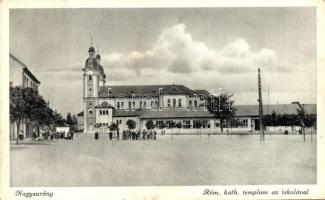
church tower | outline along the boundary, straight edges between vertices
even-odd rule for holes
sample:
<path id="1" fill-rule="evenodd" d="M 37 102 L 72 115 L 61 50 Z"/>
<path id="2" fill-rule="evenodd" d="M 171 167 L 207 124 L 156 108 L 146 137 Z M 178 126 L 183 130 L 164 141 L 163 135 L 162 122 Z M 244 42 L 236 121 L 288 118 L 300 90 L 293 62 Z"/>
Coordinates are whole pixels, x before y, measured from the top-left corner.
<path id="1" fill-rule="evenodd" d="M 83 69 L 83 89 L 84 123 L 84 133 L 88 133 L 93 132 L 96 121 L 95 106 L 97 105 L 98 101 L 98 93 L 100 85 L 100 82 L 105 83 L 105 80 L 106 76 L 104 73 L 103 68 L 100 63 L 100 56 L 99 54 L 95 55 L 95 48 L 92 46 L 90 46 L 88 51 L 89 55 L 85 62 L 85 66 Z"/>

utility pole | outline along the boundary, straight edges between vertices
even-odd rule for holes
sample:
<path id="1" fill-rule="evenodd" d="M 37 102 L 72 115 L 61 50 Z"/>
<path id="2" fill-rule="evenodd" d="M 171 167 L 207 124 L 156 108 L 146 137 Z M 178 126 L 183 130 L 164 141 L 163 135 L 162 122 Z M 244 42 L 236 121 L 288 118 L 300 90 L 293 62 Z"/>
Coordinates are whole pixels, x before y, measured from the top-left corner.
<path id="1" fill-rule="evenodd" d="M 260 141 L 264 141 L 265 139 L 264 133 L 263 120 L 263 111 L 262 94 L 261 87 L 262 87 L 261 83 L 261 79 L 260 68 L 258 68 L 258 88 L 259 100 L 258 98 L 259 105 L 259 109 L 260 125 Z"/>

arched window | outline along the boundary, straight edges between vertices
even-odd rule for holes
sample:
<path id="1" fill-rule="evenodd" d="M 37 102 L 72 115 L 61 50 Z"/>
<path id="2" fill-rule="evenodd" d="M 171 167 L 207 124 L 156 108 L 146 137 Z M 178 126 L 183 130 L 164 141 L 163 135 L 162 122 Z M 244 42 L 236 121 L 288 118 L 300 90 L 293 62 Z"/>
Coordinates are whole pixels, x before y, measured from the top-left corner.
<path id="1" fill-rule="evenodd" d="M 189 106 L 192 107 L 192 100 L 189 100 Z"/>
<path id="2" fill-rule="evenodd" d="M 169 98 L 167 101 L 167 106 L 170 107 L 171 107 L 171 100 Z"/>
<path id="3" fill-rule="evenodd" d="M 120 109 L 120 102 L 117 102 L 117 108 Z"/>
<path id="4" fill-rule="evenodd" d="M 129 101 L 129 109 L 131 109 L 131 101 Z"/>
<path id="5" fill-rule="evenodd" d="M 93 115 L 93 111 L 94 110 L 90 109 L 89 108 L 88 113 L 91 117 Z"/>
<path id="6" fill-rule="evenodd" d="M 173 99 L 173 107 L 176 107 L 176 99 Z"/>
<path id="7" fill-rule="evenodd" d="M 153 107 L 153 101 L 151 101 L 151 107 Z"/>
<path id="8" fill-rule="evenodd" d="M 144 107 L 146 110 L 146 101 L 144 101 Z"/>
<path id="9" fill-rule="evenodd" d="M 142 107 L 142 101 L 140 101 L 140 110 Z"/>
<path id="10" fill-rule="evenodd" d="M 178 107 L 182 107 L 182 100 L 180 99 L 178 99 Z"/>
<path id="11" fill-rule="evenodd" d="M 197 107 L 197 100 L 194 100 L 194 107 Z"/>
<path id="12" fill-rule="evenodd" d="M 135 101 L 133 101 L 132 103 L 132 107 L 134 110 L 135 106 Z"/>
<path id="13" fill-rule="evenodd" d="M 90 81 L 92 80 L 92 76 L 90 74 L 88 77 L 89 82 Z"/>
<path id="14" fill-rule="evenodd" d="M 100 111 L 100 115 L 102 115 L 102 113 L 103 115 L 102 110 L 98 110 Z"/>

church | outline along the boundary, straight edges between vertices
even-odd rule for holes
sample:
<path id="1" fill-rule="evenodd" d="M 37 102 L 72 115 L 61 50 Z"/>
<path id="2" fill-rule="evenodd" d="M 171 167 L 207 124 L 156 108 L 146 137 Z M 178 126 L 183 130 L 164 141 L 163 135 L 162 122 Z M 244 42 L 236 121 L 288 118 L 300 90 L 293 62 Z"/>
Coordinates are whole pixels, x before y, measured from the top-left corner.
<path id="1" fill-rule="evenodd" d="M 153 121 L 155 128 L 159 134 L 162 130 L 167 134 L 175 133 L 184 134 L 213 134 L 221 132 L 220 121 L 206 108 L 206 100 L 211 94 L 205 90 L 193 90 L 183 85 L 172 84 L 170 85 L 107 85 L 105 72 L 101 62 L 101 56 L 96 52 L 94 47 L 90 46 L 88 51 L 89 55 L 85 62 L 83 70 L 83 111 L 78 114 L 78 129 L 85 133 L 104 132 L 108 132 L 109 126 L 113 123 L 117 123 L 120 130 L 128 130 L 127 121 L 132 120 L 136 123 L 135 129 L 146 129 L 146 124 L 149 120 Z M 243 124 L 238 127 L 227 127 L 223 123 L 224 130 L 230 129 L 231 132 L 258 132 L 260 127 L 258 105 L 235 105 L 235 117 Z M 296 114 L 300 108 L 295 104 L 272 104 L 270 105 L 263 105 L 263 110 L 268 111 L 264 114 L 270 114 L 274 112 L 278 114 Z M 317 114 L 316 104 L 303 104 L 305 112 L 313 115 Z M 279 127 L 281 132 L 289 127 Z M 175 128 L 177 123 L 182 125 Z M 298 128 L 291 127 L 293 131 Z"/>
<path id="2" fill-rule="evenodd" d="M 88 51 L 89 55 L 85 62 L 83 70 L 83 111 L 77 115 L 83 118 L 83 132 L 89 133 L 106 131 L 113 122 L 118 124 L 121 130 L 128 128 L 126 124 L 127 120 L 132 120 L 136 122 L 136 129 L 145 129 L 147 120 L 152 120 L 158 130 L 162 123 L 167 129 L 170 128 L 172 123 L 182 123 L 182 133 L 189 133 L 197 131 L 195 128 L 206 129 L 206 131 L 213 130 L 219 126 L 218 121 L 214 118 L 213 114 L 208 111 L 205 105 L 205 100 L 209 94 L 206 90 L 192 90 L 183 85 L 106 85 L 106 76 L 101 61 L 101 56 L 97 54 L 94 47 L 90 46 Z M 200 127 L 196 127 L 197 121 L 200 121 Z"/>

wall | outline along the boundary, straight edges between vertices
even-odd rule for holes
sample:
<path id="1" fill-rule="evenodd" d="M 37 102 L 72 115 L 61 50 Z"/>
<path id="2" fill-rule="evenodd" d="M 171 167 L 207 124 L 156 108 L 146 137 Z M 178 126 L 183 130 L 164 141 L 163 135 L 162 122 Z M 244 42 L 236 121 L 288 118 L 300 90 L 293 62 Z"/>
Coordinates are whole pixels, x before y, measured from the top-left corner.
<path id="1" fill-rule="evenodd" d="M 108 123 L 110 125 L 112 121 L 112 118 L 113 112 L 112 108 L 97 108 L 95 109 L 96 111 L 96 123 Z M 100 111 L 104 112 L 108 111 L 108 114 L 100 114 Z"/>
<path id="2" fill-rule="evenodd" d="M 84 126 L 84 116 L 77 116 L 78 126 L 78 130 L 83 130 Z"/>
<path id="3" fill-rule="evenodd" d="M 25 67 L 21 65 L 10 57 L 9 65 L 10 63 L 9 72 L 9 80 L 12 84 L 12 86 L 22 86 L 23 84 L 22 79 L 23 81 L 22 75 L 23 77 L 23 67 Z"/>

